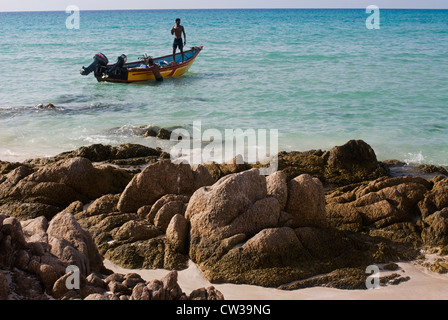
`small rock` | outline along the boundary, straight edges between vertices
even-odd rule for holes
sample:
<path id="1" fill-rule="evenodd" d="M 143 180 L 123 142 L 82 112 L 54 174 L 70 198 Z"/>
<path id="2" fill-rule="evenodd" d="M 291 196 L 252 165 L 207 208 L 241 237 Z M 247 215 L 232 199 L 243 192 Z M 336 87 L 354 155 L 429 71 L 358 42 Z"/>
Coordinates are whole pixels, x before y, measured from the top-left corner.
<path id="1" fill-rule="evenodd" d="M 383 266 L 383 269 L 389 271 L 395 271 L 400 267 L 395 263 L 389 263 L 391 264 L 387 264 Z"/>
<path id="2" fill-rule="evenodd" d="M 166 129 L 162 128 L 161 128 L 157 135 L 157 138 L 166 140 L 170 140 L 172 132 Z"/>
<path id="3" fill-rule="evenodd" d="M 190 293 L 189 300 L 224 300 L 224 297 L 222 293 L 214 287 L 212 285 L 211 287 L 205 288 L 200 288 L 195 290 Z"/>
<path id="4" fill-rule="evenodd" d="M 105 282 L 97 275 L 93 273 L 91 273 L 86 279 L 87 283 L 92 286 L 104 289 L 107 287 Z"/>
<path id="5" fill-rule="evenodd" d="M 109 300 L 106 295 L 97 293 L 94 293 L 89 295 L 83 300 Z"/>
<path id="6" fill-rule="evenodd" d="M 144 283 L 139 283 L 133 288 L 131 296 L 131 300 L 151 300 L 151 293 Z"/>

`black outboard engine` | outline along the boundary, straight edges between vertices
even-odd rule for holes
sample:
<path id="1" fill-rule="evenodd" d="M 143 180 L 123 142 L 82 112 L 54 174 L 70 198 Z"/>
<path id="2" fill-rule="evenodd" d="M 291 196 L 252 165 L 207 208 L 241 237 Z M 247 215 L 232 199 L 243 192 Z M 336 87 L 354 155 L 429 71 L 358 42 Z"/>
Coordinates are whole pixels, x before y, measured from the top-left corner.
<path id="1" fill-rule="evenodd" d="M 109 75 L 114 75 L 118 76 L 120 75 L 124 65 L 125 64 L 127 60 L 127 56 L 124 54 L 123 54 L 117 58 L 117 62 L 116 63 L 107 73 Z"/>
<path id="2" fill-rule="evenodd" d="M 103 54 L 101 53 L 97 53 L 93 58 L 94 62 L 86 68 L 83 66 L 80 72 L 81 75 L 87 75 L 94 71 L 96 72 L 94 73 L 101 73 L 96 71 L 97 69 L 101 68 L 105 68 L 109 62 L 107 57 Z"/>

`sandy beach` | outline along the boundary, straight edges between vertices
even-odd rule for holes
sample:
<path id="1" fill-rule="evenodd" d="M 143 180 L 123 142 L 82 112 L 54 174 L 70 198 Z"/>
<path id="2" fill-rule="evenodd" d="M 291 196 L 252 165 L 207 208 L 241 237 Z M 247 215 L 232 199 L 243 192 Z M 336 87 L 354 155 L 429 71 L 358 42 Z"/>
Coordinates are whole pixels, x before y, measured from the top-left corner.
<path id="1" fill-rule="evenodd" d="M 380 277 L 388 275 L 396 272 L 411 277 L 409 281 L 396 285 L 381 286 L 379 289 L 365 290 L 343 290 L 331 288 L 315 287 L 288 291 L 249 285 L 221 284 L 212 284 L 204 278 L 198 267 L 190 259 L 188 268 L 178 272 L 178 282 L 181 288 L 186 292 L 190 292 L 200 287 L 206 287 L 213 286 L 223 293 L 226 300 L 441 300 L 448 299 L 448 274 L 443 275 L 432 272 L 413 262 L 408 262 L 398 263 L 400 269 L 394 272 L 388 271 L 380 271 Z M 170 272 L 162 269 L 149 270 L 133 269 L 128 269 L 118 266 L 109 260 L 105 260 L 104 263 L 107 268 L 115 272 L 124 274 L 133 272 L 141 275 L 146 280 L 159 279 Z"/>

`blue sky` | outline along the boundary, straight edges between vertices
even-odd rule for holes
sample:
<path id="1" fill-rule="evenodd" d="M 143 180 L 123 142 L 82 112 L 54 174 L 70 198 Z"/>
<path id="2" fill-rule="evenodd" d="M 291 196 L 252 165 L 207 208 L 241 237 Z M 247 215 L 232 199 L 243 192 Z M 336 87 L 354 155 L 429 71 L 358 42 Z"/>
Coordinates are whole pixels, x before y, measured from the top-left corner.
<path id="1" fill-rule="evenodd" d="M 425 8 L 448 9 L 448 0 L 359 0 L 227 0 L 223 1 L 197 0 L 169 0 L 165 1 L 143 0 L 98 0 L 94 1 L 90 0 L 27 0 L 20 0 L 12 1 L 2 0 L 0 3 L 0 11 L 64 11 L 67 6 L 72 5 L 78 6 L 82 10 L 102 10 L 125 9 L 186 9 L 209 8 L 365 8 L 369 5 L 376 5 L 382 8 Z"/>

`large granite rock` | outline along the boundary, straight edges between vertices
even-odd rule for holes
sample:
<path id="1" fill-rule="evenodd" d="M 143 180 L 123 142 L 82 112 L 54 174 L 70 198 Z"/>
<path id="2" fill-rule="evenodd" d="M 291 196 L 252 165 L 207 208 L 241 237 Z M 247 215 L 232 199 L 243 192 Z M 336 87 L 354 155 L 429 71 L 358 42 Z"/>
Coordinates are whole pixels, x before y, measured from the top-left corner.
<path id="1" fill-rule="evenodd" d="M 214 181 L 207 170 L 201 170 L 202 167 L 192 168 L 187 164 L 173 164 L 171 161 L 165 160 L 150 165 L 144 169 L 141 173 L 135 176 L 125 189 L 120 198 L 118 205 L 118 210 L 122 212 L 136 212 L 140 207 L 153 204 L 164 195 L 171 194 L 191 194 L 199 187 L 206 185 L 212 184 Z"/>
<path id="2" fill-rule="evenodd" d="M 381 246 L 369 248 L 372 244 L 363 239 L 326 228 L 325 202 L 322 184 L 308 175 L 303 175 L 286 183 L 281 175 L 277 173 L 270 177 L 261 176 L 256 168 L 243 172 L 226 176 L 213 185 L 199 189 L 192 196 L 187 207 L 186 216 L 190 223 L 190 258 L 197 263 L 208 279 L 215 282 L 247 283 L 266 286 L 276 286 L 322 273 L 326 273 L 339 268 L 358 267 L 374 260 L 374 256 L 383 257 L 378 251 Z M 287 195 L 285 211 L 281 211 L 280 202 Z"/>

